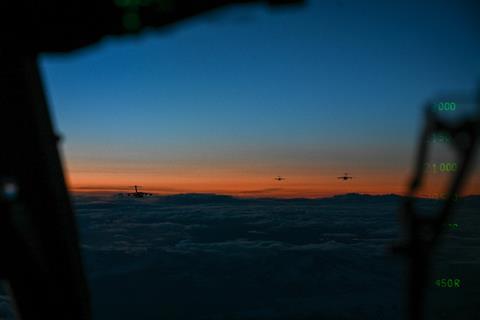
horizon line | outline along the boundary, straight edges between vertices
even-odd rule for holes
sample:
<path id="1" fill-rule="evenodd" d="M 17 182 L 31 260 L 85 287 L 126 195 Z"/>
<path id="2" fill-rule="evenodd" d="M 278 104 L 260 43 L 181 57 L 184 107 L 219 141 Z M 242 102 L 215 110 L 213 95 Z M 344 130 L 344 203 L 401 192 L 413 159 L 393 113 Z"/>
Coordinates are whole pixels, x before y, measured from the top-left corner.
<path id="1" fill-rule="evenodd" d="M 206 192 L 181 192 L 157 193 L 153 192 L 154 196 L 164 197 L 182 195 L 199 195 L 222 196 L 226 196 L 238 199 L 276 199 L 283 200 L 303 199 L 308 200 L 332 198 L 338 196 L 352 195 L 369 196 L 389 196 L 408 197 L 408 193 L 363 193 L 357 192 L 335 193 L 316 197 L 304 196 L 289 196 L 261 195 L 255 196 L 251 193 L 228 193 Z M 85 195 L 89 194 L 106 195 L 114 195 L 123 193 L 118 191 L 126 191 L 131 189 L 110 190 L 99 188 L 74 188 L 69 191 L 71 195 Z M 441 199 L 439 195 L 423 194 L 414 195 L 415 198 L 432 199 Z M 457 196 L 460 198 L 480 196 L 480 194 L 466 194 Z"/>

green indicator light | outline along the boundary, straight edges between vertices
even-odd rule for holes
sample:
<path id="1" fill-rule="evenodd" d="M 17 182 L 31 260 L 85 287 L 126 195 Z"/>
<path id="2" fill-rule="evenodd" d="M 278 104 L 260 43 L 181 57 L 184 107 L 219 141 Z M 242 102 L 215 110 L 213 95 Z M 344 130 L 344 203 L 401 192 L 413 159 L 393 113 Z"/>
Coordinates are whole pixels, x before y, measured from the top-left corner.
<path id="1" fill-rule="evenodd" d="M 435 280 L 435 284 L 437 287 L 446 288 L 459 288 L 461 287 L 461 283 L 460 279 L 456 279 L 448 278 L 446 279 L 439 279 Z"/>
<path id="2" fill-rule="evenodd" d="M 126 30 L 131 31 L 135 31 L 140 29 L 141 24 L 139 15 L 135 12 L 128 12 L 130 13 L 125 13 L 123 16 L 123 25 Z"/>
<path id="3" fill-rule="evenodd" d="M 457 106 L 455 102 L 441 102 L 434 105 L 434 110 L 437 111 L 443 112 L 444 111 L 455 111 Z"/>
<path id="4" fill-rule="evenodd" d="M 453 162 L 448 162 L 444 163 L 440 163 L 440 171 L 443 172 L 455 172 L 457 169 L 457 164 Z"/>
<path id="5" fill-rule="evenodd" d="M 423 164 L 426 170 L 431 170 L 431 172 L 435 174 L 439 172 L 443 173 L 456 172 L 458 167 L 457 163 L 455 162 L 432 163 L 431 163 L 426 162 L 428 163 Z"/>
<path id="6" fill-rule="evenodd" d="M 438 143 L 450 143 L 452 140 L 451 136 L 447 133 L 433 133 L 431 137 L 431 142 Z"/>

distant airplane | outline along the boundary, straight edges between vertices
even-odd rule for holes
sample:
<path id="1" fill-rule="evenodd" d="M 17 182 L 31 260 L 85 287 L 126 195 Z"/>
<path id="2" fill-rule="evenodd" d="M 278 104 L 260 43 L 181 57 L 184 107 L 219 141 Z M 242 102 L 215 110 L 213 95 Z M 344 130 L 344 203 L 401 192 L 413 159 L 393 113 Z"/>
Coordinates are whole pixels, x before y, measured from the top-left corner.
<path id="1" fill-rule="evenodd" d="M 280 176 L 276 176 L 278 177 L 274 178 L 275 180 L 280 181 L 286 180 L 286 178 Z"/>
<path id="2" fill-rule="evenodd" d="M 140 186 L 134 185 L 136 186 L 132 186 L 135 188 L 135 192 L 131 193 L 127 193 L 126 195 L 130 197 L 141 198 L 143 198 L 147 196 L 151 196 L 154 194 L 150 193 L 146 193 L 137 191 L 139 190 L 137 189 L 142 187 Z"/>
<path id="3" fill-rule="evenodd" d="M 337 179 L 340 179 L 345 181 L 349 179 L 353 179 L 353 177 L 349 176 L 348 173 L 345 173 L 344 176 L 337 177 Z"/>

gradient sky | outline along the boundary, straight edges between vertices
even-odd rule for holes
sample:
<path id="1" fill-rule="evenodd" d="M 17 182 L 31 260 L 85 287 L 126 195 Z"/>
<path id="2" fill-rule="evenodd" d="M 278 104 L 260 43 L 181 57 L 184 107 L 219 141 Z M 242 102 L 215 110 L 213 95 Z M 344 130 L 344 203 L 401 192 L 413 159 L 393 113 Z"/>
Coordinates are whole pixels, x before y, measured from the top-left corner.
<path id="1" fill-rule="evenodd" d="M 160 193 L 195 192 L 214 192 L 248 196 L 317 197 L 345 192 L 402 193 L 411 172 L 417 139 L 422 123 L 423 106 L 427 100 L 449 92 L 473 93 L 480 79 L 480 27 L 474 1 L 361 1 L 310 1 L 306 7 L 293 10 L 272 10 L 260 5 L 231 8 L 194 19 L 163 31 L 150 31 L 139 36 L 107 38 L 98 45 L 66 55 L 43 55 L 41 65 L 56 127 L 65 138 L 62 145 L 69 185 L 72 190 L 120 190 L 137 183 Z M 476 173 L 466 189 L 466 193 L 480 193 L 480 182 Z M 356 178 L 346 183 L 335 178 L 346 171 Z M 288 180 L 279 182 L 272 179 L 279 174 Z M 441 191 L 433 187 L 426 191 L 431 194 Z"/>

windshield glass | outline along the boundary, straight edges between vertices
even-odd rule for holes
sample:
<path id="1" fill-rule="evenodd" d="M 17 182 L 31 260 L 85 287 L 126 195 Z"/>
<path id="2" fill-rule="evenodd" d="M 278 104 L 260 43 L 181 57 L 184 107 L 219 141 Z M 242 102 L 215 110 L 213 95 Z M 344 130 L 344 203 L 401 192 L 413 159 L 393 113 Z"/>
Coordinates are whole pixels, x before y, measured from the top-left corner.
<path id="1" fill-rule="evenodd" d="M 96 45 L 66 55 L 42 54 L 40 64 L 55 126 L 63 137 L 61 146 L 67 183 L 73 200 L 82 253 L 92 299 L 94 319 L 373 319 L 405 319 L 407 300 L 407 260 L 388 251 L 401 232 L 398 213 L 414 171 L 415 158 L 428 102 L 443 119 L 460 121 L 464 114 L 472 115 L 480 70 L 480 28 L 470 1 L 310 1 L 303 7 L 273 10 L 265 6 L 230 7 L 180 23 L 175 27 L 124 37 L 108 37 Z M 475 165 L 457 198 L 455 218 L 449 222 L 441 247 L 435 253 L 427 285 L 426 311 L 430 319 L 472 319 L 480 317 L 478 306 L 479 269 L 480 175 Z M 425 164 L 427 180 L 417 195 L 423 199 L 416 204 L 427 214 L 435 211 L 446 195 L 448 182 L 460 166 L 446 134 L 432 136 L 433 153 Z M 0 313 L 6 300 L 0 294 Z"/>

